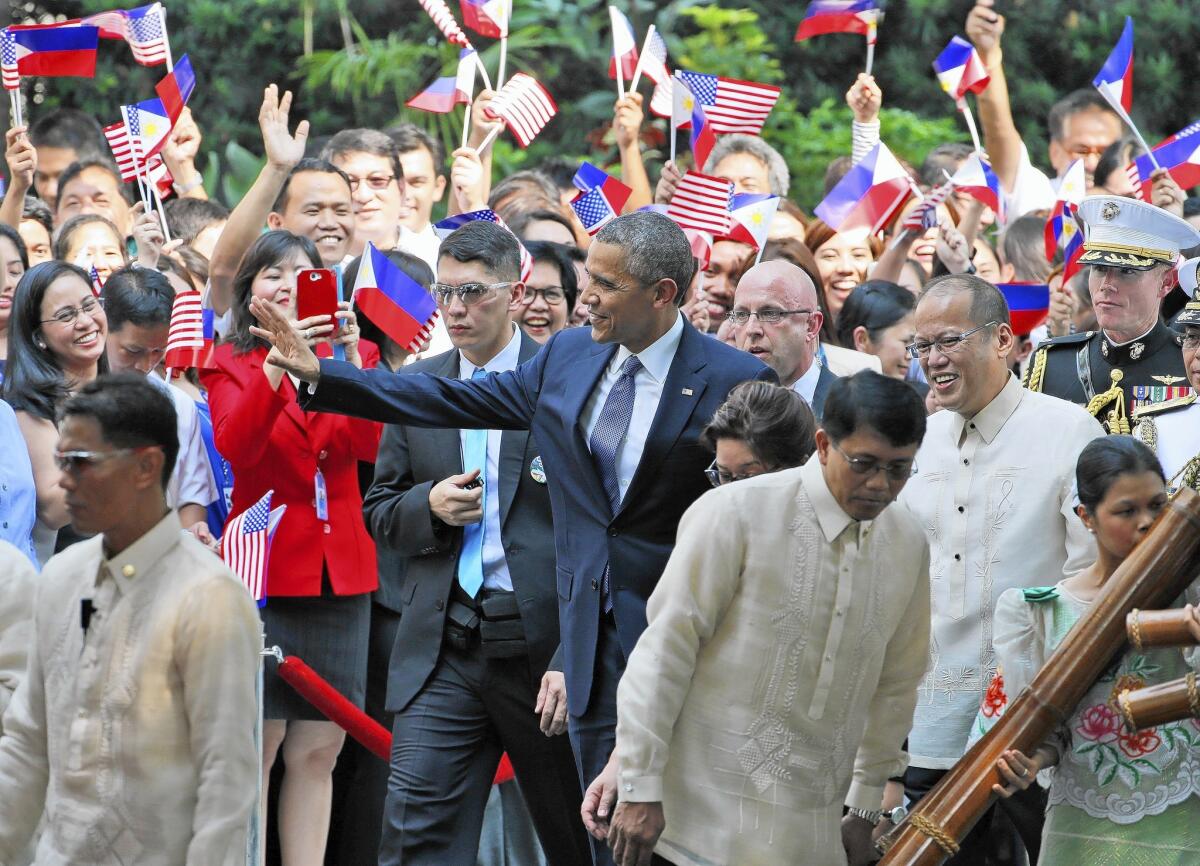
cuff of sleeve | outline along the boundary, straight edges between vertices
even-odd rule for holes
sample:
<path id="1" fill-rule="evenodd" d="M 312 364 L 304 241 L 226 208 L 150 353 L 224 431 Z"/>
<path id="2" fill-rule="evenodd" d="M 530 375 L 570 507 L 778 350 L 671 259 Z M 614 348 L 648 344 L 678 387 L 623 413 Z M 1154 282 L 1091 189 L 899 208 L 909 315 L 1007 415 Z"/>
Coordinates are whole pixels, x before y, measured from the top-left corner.
<path id="1" fill-rule="evenodd" d="M 869 811 L 880 810 L 884 793 L 884 786 L 865 785 L 858 782 L 853 782 L 844 801 L 846 807 Z"/>
<path id="2" fill-rule="evenodd" d="M 860 122 L 856 120 L 852 120 L 852 131 L 855 132 L 878 134 L 881 124 L 879 120 L 868 122 Z"/>
<path id="3" fill-rule="evenodd" d="M 662 776 L 640 776 L 622 772 L 620 778 L 618 800 L 629 802 L 662 802 L 663 798 Z M 880 797 L 882 800 L 882 791 Z"/>

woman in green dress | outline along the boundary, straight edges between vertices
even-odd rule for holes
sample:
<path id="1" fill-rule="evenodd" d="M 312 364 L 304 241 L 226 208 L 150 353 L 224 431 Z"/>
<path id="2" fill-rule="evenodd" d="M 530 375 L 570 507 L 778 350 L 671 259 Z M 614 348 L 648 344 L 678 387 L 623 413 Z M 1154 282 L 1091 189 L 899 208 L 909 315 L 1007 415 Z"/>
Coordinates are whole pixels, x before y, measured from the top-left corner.
<path id="1" fill-rule="evenodd" d="M 1186 720 L 1132 733 L 1125 731 L 1115 704 L 1120 691 L 1180 678 L 1192 668 L 1192 652 L 1171 648 L 1128 650 L 1091 688 L 1066 723 L 1030 757 L 1010 750 L 996 764 L 1007 785 L 992 788 L 1001 798 L 1028 787 L 1037 778 L 1050 789 L 1039 863 L 1043 866 L 1162 866 L 1200 863 L 1200 720 Z M 1098 557 L 1093 566 L 1051 587 L 1005 591 L 996 602 L 994 643 L 998 669 L 979 714 L 976 735 L 984 734 L 1007 704 L 1007 695 L 1017 695 L 1029 683 L 1079 618 L 1086 612 L 1109 578 L 1147 532 L 1168 500 L 1162 470 L 1154 454 L 1131 436 L 1111 436 L 1093 441 L 1080 454 L 1076 471 L 1080 518 L 1096 538 Z M 1192 633 L 1200 644 L 1200 617 L 1190 604 Z"/>

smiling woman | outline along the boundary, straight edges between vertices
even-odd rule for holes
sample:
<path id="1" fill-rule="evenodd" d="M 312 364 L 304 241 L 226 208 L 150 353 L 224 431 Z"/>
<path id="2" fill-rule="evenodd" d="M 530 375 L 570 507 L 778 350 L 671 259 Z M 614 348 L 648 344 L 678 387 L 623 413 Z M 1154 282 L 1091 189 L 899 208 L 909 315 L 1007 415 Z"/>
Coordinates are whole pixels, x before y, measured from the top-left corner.
<path id="1" fill-rule="evenodd" d="M 879 239 L 865 230 L 841 232 L 834 231 L 829 225 L 818 219 L 808 226 L 806 243 L 815 256 L 823 284 L 828 315 L 835 324 L 842 307 L 852 290 L 867 279 L 868 270 L 882 251 L 882 245 Z"/>

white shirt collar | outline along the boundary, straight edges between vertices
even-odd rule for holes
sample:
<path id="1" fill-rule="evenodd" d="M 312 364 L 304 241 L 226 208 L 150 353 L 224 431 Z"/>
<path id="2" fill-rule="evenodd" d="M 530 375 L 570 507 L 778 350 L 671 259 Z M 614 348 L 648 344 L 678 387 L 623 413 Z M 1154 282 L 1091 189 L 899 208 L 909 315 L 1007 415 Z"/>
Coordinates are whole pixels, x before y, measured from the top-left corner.
<path id="1" fill-rule="evenodd" d="M 821 366 L 815 359 L 805 373 L 791 385 L 792 389 L 797 393 L 811 406 L 814 398 L 821 371 Z"/>
<path id="2" fill-rule="evenodd" d="M 824 469 L 818 453 L 814 452 L 801 468 L 800 473 L 805 490 L 816 514 L 818 522 L 826 542 L 831 543 L 849 526 L 857 522 L 845 512 L 830 490 L 824 476 Z"/>
<path id="3" fill-rule="evenodd" d="M 668 374 L 682 336 L 684 325 L 682 313 L 680 313 L 671 328 L 656 341 L 637 354 L 644 370 L 657 382 L 663 383 Z M 621 345 L 609 367 L 610 371 L 617 371 L 629 356 L 633 354 L 627 347 Z"/>
<path id="4" fill-rule="evenodd" d="M 511 338 L 504 348 L 485 364 L 481 368 L 486 372 L 504 372 L 518 367 L 521 341 L 519 328 L 513 323 L 512 327 L 513 331 Z M 460 350 L 459 355 L 459 378 L 471 378 L 477 367 Z"/>

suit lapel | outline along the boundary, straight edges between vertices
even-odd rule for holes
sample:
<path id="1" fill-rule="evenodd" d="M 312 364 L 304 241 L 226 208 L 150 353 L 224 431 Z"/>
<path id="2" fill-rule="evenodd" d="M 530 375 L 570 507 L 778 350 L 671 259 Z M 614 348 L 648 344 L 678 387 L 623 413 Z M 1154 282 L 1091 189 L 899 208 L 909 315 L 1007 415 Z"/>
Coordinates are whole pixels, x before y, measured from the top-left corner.
<path id="1" fill-rule="evenodd" d="M 446 476 L 463 473 L 461 438 L 458 430 L 453 428 L 434 428 L 432 429 L 419 430 L 419 434 L 428 434 L 435 445 L 437 453 L 441 456 L 443 471 L 438 471 L 439 481 Z M 459 371 L 460 356 L 457 350 L 447 351 L 443 364 L 428 371 L 433 375 L 448 378 L 459 378 Z"/>
<path id="2" fill-rule="evenodd" d="M 568 450 L 575 460 L 578 470 L 577 478 L 582 479 L 601 513 L 609 514 L 609 501 L 604 489 L 586 440 L 586 420 L 584 412 L 587 403 L 609 363 L 618 350 L 616 345 L 593 344 L 590 353 L 573 364 L 567 374 L 570 380 L 563 394 L 563 410 L 562 419 L 569 444 Z"/>
<path id="3" fill-rule="evenodd" d="M 819 372 L 818 380 L 815 387 L 811 408 L 815 417 L 818 421 L 822 418 L 824 404 L 830 388 L 837 378 L 828 368 L 822 365 Z"/>
<path id="4" fill-rule="evenodd" d="M 502 434 L 498 463 L 499 513 L 501 527 L 505 523 L 528 459 L 533 459 L 528 455 L 529 431 L 506 430 Z M 523 363 L 533 357 L 541 349 L 541 345 L 522 332 L 518 363 Z"/>

